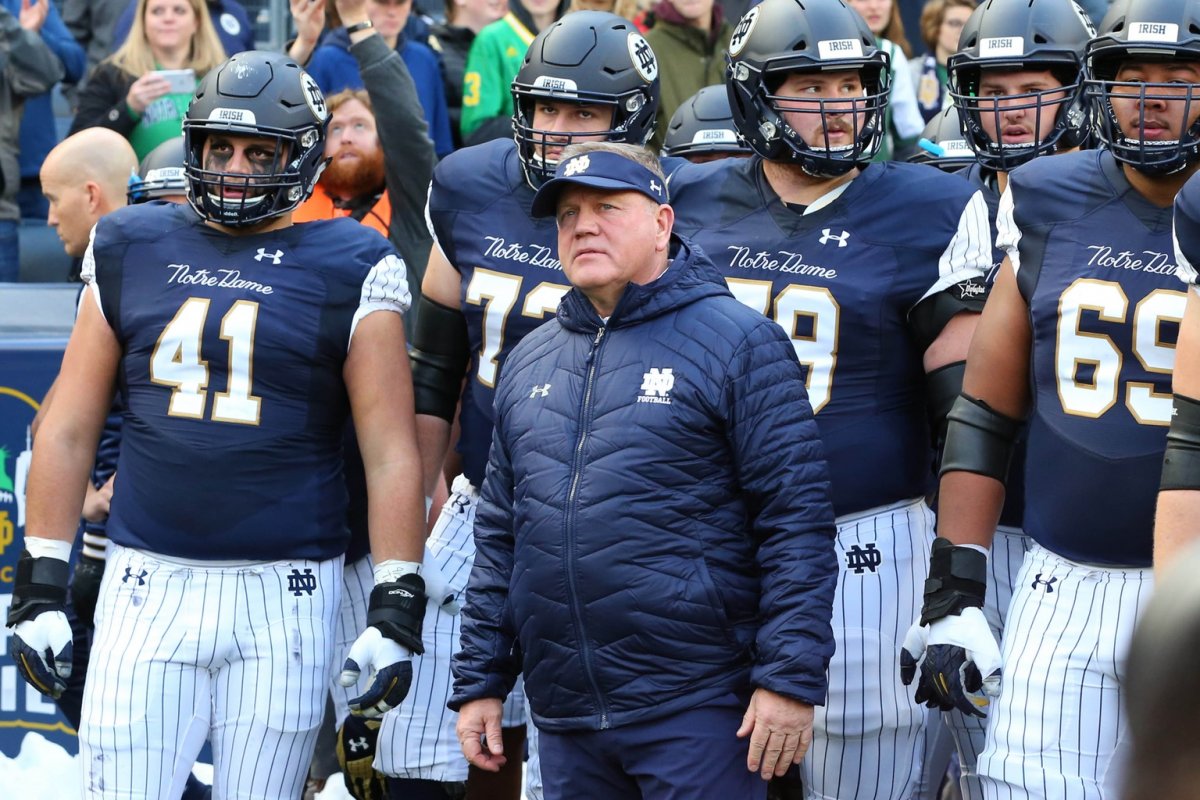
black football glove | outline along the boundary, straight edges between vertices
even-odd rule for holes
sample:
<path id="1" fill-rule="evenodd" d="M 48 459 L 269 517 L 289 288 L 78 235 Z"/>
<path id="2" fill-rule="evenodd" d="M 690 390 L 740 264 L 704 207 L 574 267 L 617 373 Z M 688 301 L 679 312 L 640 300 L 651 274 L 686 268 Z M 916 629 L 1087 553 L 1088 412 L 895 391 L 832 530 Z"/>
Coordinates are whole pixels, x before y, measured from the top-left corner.
<path id="1" fill-rule="evenodd" d="M 408 692 L 412 681 L 412 655 L 423 653 L 422 627 L 427 599 L 422 578 L 413 572 L 402 576 L 395 581 L 378 584 L 371 593 L 368 606 L 367 627 L 351 647 L 339 679 L 342 686 L 350 686 L 357 682 L 365 665 L 375 676 L 365 694 L 350 700 L 350 712 L 370 718 L 377 718 L 401 703 Z"/>
<path id="2" fill-rule="evenodd" d="M 380 721 L 350 715 L 337 733 L 336 752 L 347 790 L 355 800 L 387 800 L 386 778 L 372 767 L 376 752 L 378 733 L 381 725 Z"/>
<path id="3" fill-rule="evenodd" d="M 65 614 L 65 608 L 69 567 L 66 561 L 50 557 L 35 558 L 27 551 L 23 551 L 18 561 L 11 603 L 7 617 L 7 624 L 12 633 L 11 655 L 24 679 L 41 693 L 55 699 L 60 697 L 72 672 L 73 650 L 73 635 Z"/>
<path id="4" fill-rule="evenodd" d="M 908 630 L 900 655 L 901 679 L 905 685 L 911 685 L 919 665 L 920 674 L 914 699 L 928 707 L 947 711 L 956 709 L 970 716 L 983 717 L 991 699 L 999 694 L 1001 659 L 997 642 L 982 612 L 986 591 L 987 556 L 971 548 L 953 545 L 949 540 L 938 537 L 933 544 L 929 578 L 926 582 L 922 615 Z"/>

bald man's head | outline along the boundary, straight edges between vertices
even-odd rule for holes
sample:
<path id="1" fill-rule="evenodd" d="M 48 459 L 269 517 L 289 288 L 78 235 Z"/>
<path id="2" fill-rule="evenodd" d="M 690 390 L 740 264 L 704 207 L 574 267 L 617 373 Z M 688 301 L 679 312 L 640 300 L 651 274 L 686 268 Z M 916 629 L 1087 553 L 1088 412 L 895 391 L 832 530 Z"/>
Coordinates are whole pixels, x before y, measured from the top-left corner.
<path id="1" fill-rule="evenodd" d="M 114 131 L 104 128 L 89 128 L 72 135 L 55 147 L 45 159 L 40 174 L 43 191 L 49 202 L 48 223 L 56 229 L 68 255 L 79 257 L 85 253 L 91 229 L 100 217 L 126 204 L 126 189 L 130 175 L 137 167 L 136 155 L 127 139 Z"/>

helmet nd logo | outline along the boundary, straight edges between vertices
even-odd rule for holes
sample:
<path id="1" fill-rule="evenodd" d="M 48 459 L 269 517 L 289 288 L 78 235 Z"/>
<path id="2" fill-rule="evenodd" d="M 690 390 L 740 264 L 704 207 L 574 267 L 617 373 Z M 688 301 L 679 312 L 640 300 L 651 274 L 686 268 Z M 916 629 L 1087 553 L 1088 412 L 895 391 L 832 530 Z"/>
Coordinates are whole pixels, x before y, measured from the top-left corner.
<path id="1" fill-rule="evenodd" d="M 745 46 L 754 28 L 759 15 L 759 7 L 755 6 L 744 15 L 738 24 L 731 37 L 728 50 L 731 57 L 739 54 Z"/>
<path id="2" fill-rule="evenodd" d="M 328 115 L 328 109 L 323 94 L 316 82 L 307 72 L 301 74 L 301 86 L 305 101 L 316 118 L 320 122 L 324 122 Z"/>
<path id="3" fill-rule="evenodd" d="M 639 34 L 635 32 L 630 32 L 627 41 L 630 57 L 635 69 L 645 82 L 652 83 L 658 75 L 658 68 L 656 56 L 647 41 Z"/>

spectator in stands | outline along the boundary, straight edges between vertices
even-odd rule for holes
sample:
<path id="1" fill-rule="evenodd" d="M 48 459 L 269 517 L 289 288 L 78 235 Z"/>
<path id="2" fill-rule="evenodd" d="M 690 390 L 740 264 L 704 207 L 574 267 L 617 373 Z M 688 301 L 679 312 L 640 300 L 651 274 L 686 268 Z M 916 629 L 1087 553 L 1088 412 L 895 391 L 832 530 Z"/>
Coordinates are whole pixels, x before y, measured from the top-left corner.
<path id="1" fill-rule="evenodd" d="M 433 26 L 429 43 L 440 54 L 444 80 L 444 90 L 447 102 L 452 136 L 456 149 L 462 146 L 460 125 L 463 100 L 463 83 L 468 52 L 477 34 L 486 26 L 500 19 L 507 11 L 504 0 L 445 0 L 446 22 Z"/>
<path id="2" fill-rule="evenodd" d="M 253 25 L 244 6 L 237 0 L 207 0 L 206 4 L 209 17 L 227 56 L 256 48 Z M 115 27 L 112 43 L 114 49 L 121 46 L 129 36 L 138 4 L 138 0 L 129 0 Z"/>
<path id="3" fill-rule="evenodd" d="M 18 191 L 18 202 L 23 220 L 45 220 L 47 211 L 38 180 L 39 171 L 46 156 L 60 140 L 50 90 L 26 99 L 19 137 L 21 186 Z M 55 3 L 51 2 L 40 31 L 43 40 L 61 61 L 64 69 L 63 83 L 73 84 L 83 77 L 86 67 L 86 56 L 83 48 L 75 40 L 59 14 Z"/>
<path id="4" fill-rule="evenodd" d="M 369 0 L 367 7 L 369 22 L 364 23 L 365 28 L 373 27 L 390 47 L 398 51 L 415 85 L 437 155 L 441 157 L 453 151 L 454 142 L 450 132 L 449 116 L 438 55 L 427 45 L 409 39 L 404 33 L 412 8 L 412 0 Z M 350 29 L 344 27 L 335 9 L 329 11 L 331 29 L 305 66 L 327 97 L 347 89 L 363 89 L 363 81 L 358 63 L 351 52 Z"/>
<path id="5" fill-rule="evenodd" d="M 849 0 L 849 4 L 864 18 L 877 40 L 877 46 L 889 56 L 891 67 L 891 89 L 886 116 L 886 133 L 883 144 L 874 160 L 883 161 L 895 158 L 902 160 L 916 143 L 925 125 L 917 106 L 908 59 L 912 54 L 912 49 L 906 37 L 898 6 L 894 0 Z"/>
<path id="6" fill-rule="evenodd" d="M 921 18 L 921 37 L 928 51 L 923 57 L 909 62 L 914 89 L 920 113 L 927 123 L 939 114 L 947 103 L 946 94 L 948 75 L 946 67 L 947 59 L 957 51 L 963 26 L 976 6 L 975 0 L 929 0 L 925 5 Z"/>
<path id="7" fill-rule="evenodd" d="M 514 111 L 511 90 L 511 84 L 522 64 L 528 47 L 538 32 L 561 17 L 569 8 L 570 0 L 510 0 L 508 13 L 501 19 L 485 27 L 472 44 L 468 55 L 463 87 L 463 105 L 461 119 L 461 133 L 464 144 L 471 145 L 513 136 L 511 120 Z"/>
<path id="8" fill-rule="evenodd" d="M 658 60 L 661 91 L 656 128 L 650 147 L 656 152 L 662 147 L 668 124 L 678 107 L 704 87 L 723 83 L 727 50 L 732 31 L 731 25 L 723 19 L 723 11 L 711 0 L 661 0 L 652 8 L 650 30 L 644 35 Z"/>
<path id="9" fill-rule="evenodd" d="M 71 132 L 97 126 L 110 128 L 127 137 L 140 160 L 158 145 L 182 134 L 182 120 L 198 82 L 208 71 L 222 62 L 226 56 L 208 15 L 207 5 L 201 0 L 138 0 L 138 12 L 131 35 L 113 55 L 101 63 L 89 78 L 88 85 L 79 98 L 79 106 Z M 172 88 L 172 84 L 160 74 L 160 70 L 179 70 L 192 69 L 195 79 L 186 87 Z"/>
<path id="10" fill-rule="evenodd" d="M 5 66 L 0 72 L 0 174 L 4 187 L 0 192 L 0 282 L 15 282 L 19 276 L 19 245 L 18 240 L 19 212 L 16 196 L 20 181 L 18 154 L 19 128 L 26 98 L 48 91 L 65 74 L 62 62 L 39 33 L 50 11 L 49 0 L 0 0 L 0 62 Z"/>

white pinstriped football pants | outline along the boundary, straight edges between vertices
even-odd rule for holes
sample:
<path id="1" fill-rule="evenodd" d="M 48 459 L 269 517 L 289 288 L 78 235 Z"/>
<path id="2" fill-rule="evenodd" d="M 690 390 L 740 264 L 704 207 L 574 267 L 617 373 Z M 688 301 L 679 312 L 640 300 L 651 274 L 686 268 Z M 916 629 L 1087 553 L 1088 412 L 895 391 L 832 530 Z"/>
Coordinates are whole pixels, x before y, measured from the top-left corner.
<path id="1" fill-rule="evenodd" d="M 809 800 L 850 800 L 872 798 L 910 800 L 923 754 L 926 710 L 913 701 L 913 690 L 899 681 L 899 651 L 905 633 L 919 613 L 934 533 L 933 514 L 921 498 L 838 518 L 836 543 L 840 566 L 832 623 L 837 647 L 829 668 L 829 688 L 826 705 L 815 710 L 813 744 L 803 763 L 804 781 Z"/>
<path id="2" fill-rule="evenodd" d="M 214 763 L 214 798 L 293 800 L 301 794 L 328 691 L 333 653 L 333 632 L 342 592 L 342 557 L 323 561 L 302 560 L 229 566 L 171 559 L 111 544 L 96 612 L 96 629 L 84 695 L 80 741 L 84 796 L 90 800 L 160 800 L 178 797 L 206 738 L 211 738 Z"/>
<path id="3" fill-rule="evenodd" d="M 1000 697 L 993 702 L 988 722 L 987 745 L 977 762 L 986 800 L 1117 800 L 1130 744 L 1120 690 L 1133 629 L 1153 590 L 1151 569 L 1101 567 L 1071 562 L 1034 543 L 1018 576 L 1002 644 L 1003 678 Z"/>
<path id="4" fill-rule="evenodd" d="M 457 714 L 446 707 L 451 694 L 453 679 L 450 667 L 452 656 L 459 648 L 461 619 L 429 604 L 423 623 L 424 654 L 414 659 L 414 679 L 408 695 L 402 705 L 385 714 L 379 736 L 374 766 L 380 772 L 395 777 L 450 782 L 467 780 L 468 766 L 455 733 Z M 460 475 L 453 482 L 450 493 L 427 542 L 427 550 L 461 602 L 472 569 L 475 553 L 473 527 L 479 494 L 467 479 Z M 503 727 L 515 727 L 527 724 L 523 684 L 519 681 L 504 705 Z M 536 741 L 531 737 L 527 780 L 540 789 L 540 773 L 536 758 Z"/>

